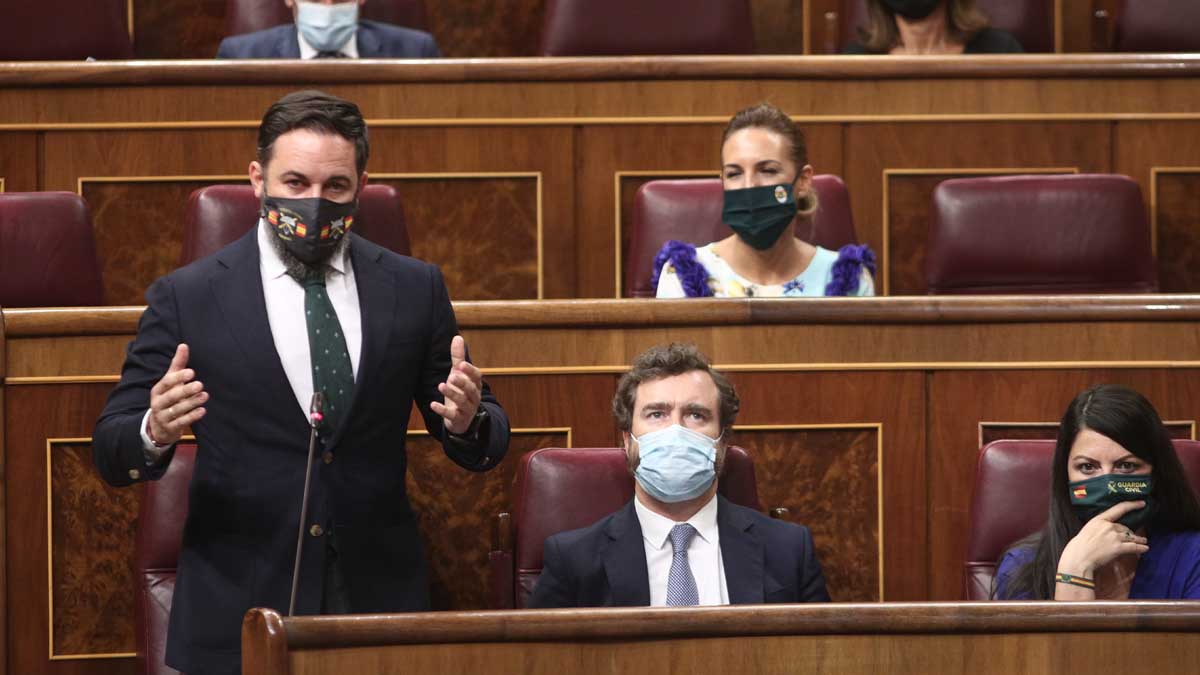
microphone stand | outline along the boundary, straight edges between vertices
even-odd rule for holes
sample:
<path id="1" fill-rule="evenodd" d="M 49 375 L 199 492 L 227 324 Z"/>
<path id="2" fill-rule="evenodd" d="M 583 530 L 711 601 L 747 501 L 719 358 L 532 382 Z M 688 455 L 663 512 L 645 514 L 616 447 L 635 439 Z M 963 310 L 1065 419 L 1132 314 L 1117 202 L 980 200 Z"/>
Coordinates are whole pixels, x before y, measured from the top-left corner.
<path id="1" fill-rule="evenodd" d="M 318 391 L 313 393 L 310 405 L 310 435 L 305 477 L 300 516 L 289 605 L 288 616 L 294 615 L 298 586 L 301 555 L 303 545 L 309 498 L 311 476 L 315 453 L 315 448 L 318 441 L 318 429 L 323 419 L 323 394 Z"/>

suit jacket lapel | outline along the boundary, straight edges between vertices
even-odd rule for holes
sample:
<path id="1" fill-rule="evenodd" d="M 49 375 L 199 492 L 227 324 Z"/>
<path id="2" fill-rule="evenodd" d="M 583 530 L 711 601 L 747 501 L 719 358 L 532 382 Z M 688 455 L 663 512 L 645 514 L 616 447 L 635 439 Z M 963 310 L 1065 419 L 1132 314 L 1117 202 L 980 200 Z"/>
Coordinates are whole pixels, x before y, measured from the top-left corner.
<path id="1" fill-rule="evenodd" d="M 608 581 L 613 606 L 650 606 L 650 597 L 646 556 L 642 533 L 632 499 L 608 524 L 605 533 L 611 540 L 603 555 L 604 567 Z"/>
<path id="2" fill-rule="evenodd" d="M 257 225 L 232 246 L 218 254 L 218 262 L 225 268 L 210 277 L 210 288 L 232 335 L 241 348 L 248 368 L 258 373 L 254 380 L 270 390 L 271 400 L 289 402 L 295 397 L 275 347 L 267 313 L 259 260 Z M 303 413 L 297 406 L 285 404 L 286 408 L 296 412 L 296 420 L 307 428 L 307 421 Z"/>
<path id="3" fill-rule="evenodd" d="M 388 335 L 395 320 L 396 298 L 396 288 L 392 275 L 378 262 L 384 251 L 352 233 L 349 251 L 359 297 L 362 328 L 362 346 L 353 397 L 345 419 L 349 421 L 355 417 L 356 410 L 366 398 L 362 394 L 369 385 L 372 373 L 376 371 L 387 352 Z M 336 446 L 349 424 L 343 423 L 330 441 L 330 446 Z"/>
<path id="4" fill-rule="evenodd" d="M 718 496 L 718 511 L 717 516 L 720 546 L 730 604 L 760 604 L 764 602 L 764 546 L 752 532 L 753 522 L 735 509 L 724 497 Z"/>

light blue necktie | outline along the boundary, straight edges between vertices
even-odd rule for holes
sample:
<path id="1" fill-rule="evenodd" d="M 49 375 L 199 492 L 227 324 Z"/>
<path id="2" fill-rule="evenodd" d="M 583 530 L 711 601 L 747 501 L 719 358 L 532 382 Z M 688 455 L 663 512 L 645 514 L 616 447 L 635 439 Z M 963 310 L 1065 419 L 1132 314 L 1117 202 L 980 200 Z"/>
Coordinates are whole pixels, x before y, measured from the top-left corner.
<path id="1" fill-rule="evenodd" d="M 672 562 L 668 576 L 666 605 L 671 606 L 694 606 L 699 604 L 698 589 L 688 561 L 688 548 L 693 537 L 696 533 L 695 528 L 688 523 L 674 525 L 669 535 L 673 550 Z"/>

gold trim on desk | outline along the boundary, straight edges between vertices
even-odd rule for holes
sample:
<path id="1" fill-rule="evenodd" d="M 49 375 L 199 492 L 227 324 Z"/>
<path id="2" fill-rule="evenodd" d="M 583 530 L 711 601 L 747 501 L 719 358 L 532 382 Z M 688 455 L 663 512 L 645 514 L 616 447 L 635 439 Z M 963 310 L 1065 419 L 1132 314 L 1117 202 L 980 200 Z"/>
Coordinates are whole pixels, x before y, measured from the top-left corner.
<path id="1" fill-rule="evenodd" d="M 1152 166 L 1150 170 L 1150 226 L 1152 242 L 1152 252 L 1157 258 L 1158 222 L 1158 178 L 1160 174 L 1193 174 L 1200 175 L 1200 166 Z"/>
<path id="2" fill-rule="evenodd" d="M 614 218 L 615 226 L 614 230 L 615 266 L 615 299 L 623 299 L 623 260 L 622 237 L 621 202 L 621 182 L 623 178 L 635 177 L 680 178 L 716 177 L 721 175 L 719 170 L 626 170 L 614 172 Z"/>
<path id="3" fill-rule="evenodd" d="M 884 473 L 883 426 L 882 422 L 851 422 L 847 423 L 785 424 L 749 425 L 733 425 L 733 431 L 774 431 L 847 429 L 856 430 L 870 429 L 876 431 L 877 441 L 877 518 L 878 528 L 877 547 L 879 579 L 878 584 L 879 602 L 885 601 L 884 575 L 885 571 L 884 550 L 884 500 L 883 477 Z"/>
<path id="4" fill-rule="evenodd" d="M 134 0 L 126 0 L 126 16 L 128 32 L 131 45 L 131 47 L 135 40 L 135 29 L 134 25 L 135 19 Z"/>
<path id="5" fill-rule="evenodd" d="M 1053 35 L 1054 45 L 1054 52 L 1058 54 L 1063 53 L 1065 47 L 1064 42 L 1063 9 L 1062 4 L 1063 0 L 1054 0 L 1053 5 L 1054 37 Z"/>
<path id="6" fill-rule="evenodd" d="M 992 176 L 1031 174 L 1041 175 L 1060 174 L 1079 174 L 1078 167 L 1021 167 L 987 168 L 976 167 L 948 168 L 887 168 L 882 171 L 882 217 L 881 221 L 882 239 L 882 254 L 878 277 L 882 277 L 882 295 L 890 295 L 890 258 L 889 179 L 894 176 L 912 176 L 945 175 L 949 178 L 965 176 Z"/>
<path id="7" fill-rule="evenodd" d="M 954 122 L 1057 122 L 1200 121 L 1200 113 L 1111 113 L 937 113 L 792 115 L 793 122 L 801 124 L 941 123 Z M 650 125 L 727 124 L 728 116 L 637 115 L 633 116 L 560 117 L 398 118 L 367 120 L 368 126 L 373 128 L 472 127 L 605 126 Z M 148 121 L 91 122 L 0 123 L 0 131 L 77 131 L 132 130 L 146 131 L 183 130 L 258 129 L 260 120 Z"/>
<path id="8" fill-rule="evenodd" d="M 85 176 L 77 178 L 76 193 L 83 197 L 83 187 L 85 183 L 105 183 L 109 184 L 124 183 L 168 183 L 191 182 L 223 182 L 244 181 L 249 184 L 248 174 L 218 174 L 216 175 L 147 175 L 125 176 Z"/>
<path id="9" fill-rule="evenodd" d="M 977 446 L 981 451 L 984 446 L 983 437 L 985 428 L 999 429 L 1004 428 L 1057 428 L 1061 422 L 1031 422 L 997 421 L 980 421 L 978 425 Z M 1180 425 L 1186 425 L 1190 428 L 1190 440 L 1197 440 L 1197 430 L 1195 420 L 1162 420 L 1163 426 Z"/>
<path id="10" fill-rule="evenodd" d="M 933 371 L 994 370 L 998 371 L 1019 370 L 1155 369 L 1200 369 L 1200 361 L 1160 360 L 1132 361 L 972 361 L 950 362 L 917 361 L 911 362 L 833 362 L 819 363 L 713 364 L 718 370 L 729 373 L 813 372 Z M 483 376 L 526 376 L 594 374 L 598 375 L 623 374 L 631 368 L 627 365 L 594 365 L 590 366 L 526 366 L 480 367 Z M 10 376 L 3 379 L 5 386 L 55 385 L 68 384 L 115 383 L 119 381 L 119 375 L 63 375 L 59 376 Z"/>

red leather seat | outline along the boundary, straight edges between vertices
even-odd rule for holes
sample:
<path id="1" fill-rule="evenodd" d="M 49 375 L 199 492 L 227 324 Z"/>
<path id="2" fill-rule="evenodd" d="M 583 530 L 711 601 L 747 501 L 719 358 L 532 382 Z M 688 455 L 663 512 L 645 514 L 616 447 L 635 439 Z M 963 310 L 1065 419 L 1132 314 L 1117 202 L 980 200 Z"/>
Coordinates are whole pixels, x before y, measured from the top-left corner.
<path id="1" fill-rule="evenodd" d="M 103 293 L 89 209 L 81 196 L 67 192 L 0 193 L 0 307 L 94 306 L 103 304 Z"/>
<path id="2" fill-rule="evenodd" d="M 927 293 L 934 294 L 1056 293 L 1140 293 L 1157 291 L 1157 279 L 1146 212 L 1138 184 L 1125 176 L 1101 174 L 969 178 L 944 181 L 935 188 L 926 262 Z"/>
<path id="3" fill-rule="evenodd" d="M 282 0 L 227 0 L 226 9 L 226 35 L 239 35 L 293 22 L 293 13 Z M 361 18 L 423 30 L 427 29 L 428 21 L 424 0 L 371 0 L 360 7 Z"/>
<path id="4" fill-rule="evenodd" d="M 990 19 L 990 26 L 1013 34 L 1026 52 L 1055 52 L 1053 3 L 1045 0 L 978 0 L 976 4 Z M 858 39 L 857 28 L 866 24 L 867 13 L 865 0 L 843 0 L 842 46 Z"/>
<path id="5" fill-rule="evenodd" d="M 541 574 L 543 543 L 549 535 L 590 525 L 624 506 L 634 496 L 634 481 L 627 468 L 625 454 L 621 448 L 584 449 L 545 448 L 524 455 L 519 464 L 515 481 L 513 518 L 501 513 L 497 519 L 497 540 L 489 557 L 493 608 L 523 608 Z M 753 460 L 744 449 L 730 445 L 718 491 L 732 502 L 759 510 Z"/>
<path id="6" fill-rule="evenodd" d="M 192 444 L 179 444 L 165 474 L 157 481 L 150 481 L 146 484 L 137 525 L 134 562 L 136 583 L 135 618 L 138 671 L 144 675 L 174 675 L 179 672 L 164 664 L 168 624 L 184 527 L 188 510 L 188 490 L 195 462 L 196 446 Z"/>
<path id="7" fill-rule="evenodd" d="M 48 60 L 121 59 L 132 59 L 134 55 L 126 20 L 127 12 L 127 0 L 88 0 L 85 12 L 77 0 L 40 0 L 36 2 L 16 1 L 4 3 L 0 21 L 0 61 Z"/>
<path id="8" fill-rule="evenodd" d="M 667 241 L 675 240 L 702 245 L 725 238 L 731 234 L 730 228 L 722 222 L 723 191 L 721 178 L 658 180 L 645 183 L 635 195 L 629 249 L 624 259 L 624 296 L 629 297 L 654 297 L 655 291 L 651 284 L 654 257 Z M 847 190 L 842 180 L 835 175 L 825 174 L 813 177 L 813 188 L 818 196 L 819 208 L 811 219 L 804 220 L 796 227 L 796 236 L 803 240 L 835 251 L 846 244 L 855 243 L 855 229 Z"/>
<path id="9" fill-rule="evenodd" d="M 190 195 L 187 208 L 180 261 L 181 266 L 215 252 L 248 232 L 257 222 L 260 205 L 250 185 L 215 185 L 196 190 Z M 362 191 L 353 231 L 390 250 L 405 255 L 411 254 L 403 210 L 397 191 L 392 186 L 377 184 L 366 186 Z"/>
<path id="10" fill-rule="evenodd" d="M 974 495 L 970 513 L 970 530 L 963 574 L 964 598 L 968 600 L 989 600 L 997 561 L 1009 546 L 1043 527 L 1047 519 L 1050 497 L 1050 479 L 1055 442 L 1051 440 L 999 440 L 988 444 L 980 452 L 975 479 Z M 1200 442 L 1189 440 L 1173 440 L 1174 447 L 1194 490 L 1200 491 Z"/>
<path id="11" fill-rule="evenodd" d="M 1117 52 L 1195 52 L 1200 50 L 1200 4 L 1194 0 L 1122 0 L 1116 15 L 1114 48 Z"/>
<path id="12" fill-rule="evenodd" d="M 546 0 L 540 54 L 547 56 L 598 56 L 696 54 L 754 54 L 753 26 L 748 0 L 615 0 Z"/>

